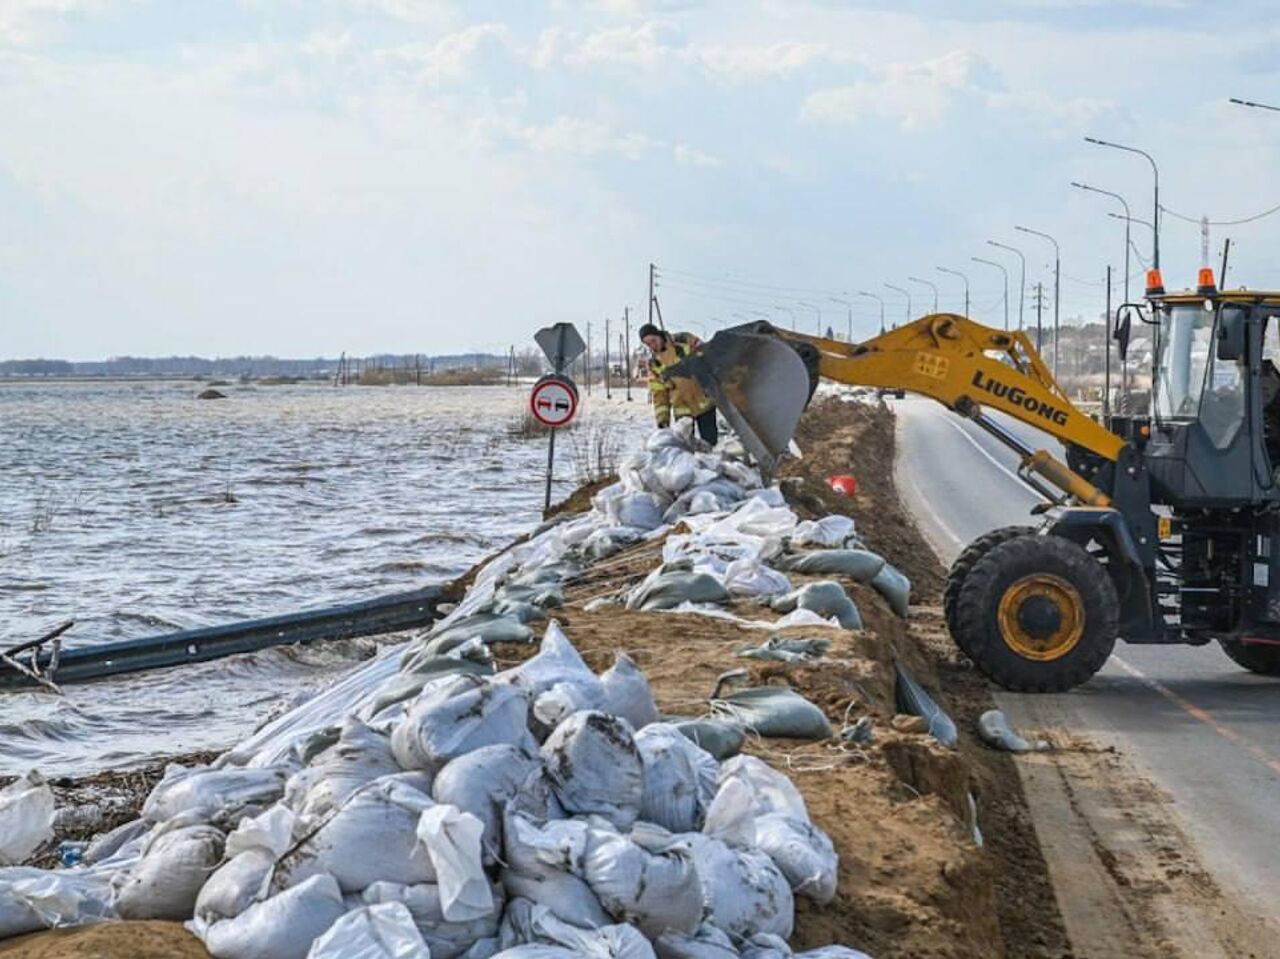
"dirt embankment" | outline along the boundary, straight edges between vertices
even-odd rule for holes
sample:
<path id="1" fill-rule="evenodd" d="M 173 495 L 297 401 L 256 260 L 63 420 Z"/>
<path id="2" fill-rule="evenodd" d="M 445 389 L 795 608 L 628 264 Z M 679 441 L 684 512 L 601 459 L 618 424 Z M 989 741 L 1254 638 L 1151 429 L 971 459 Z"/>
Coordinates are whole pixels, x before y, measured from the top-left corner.
<path id="1" fill-rule="evenodd" d="M 893 418 L 885 407 L 823 399 L 810 408 L 797 438 L 806 456 L 787 468 L 782 487 L 794 509 L 807 518 L 839 512 L 853 517 L 866 541 L 911 577 L 914 587 L 912 617 L 904 621 L 869 587 L 845 582 L 868 627 L 859 633 L 827 628 L 790 629 L 791 635 L 824 635 L 832 641 L 828 657 L 815 666 L 793 665 L 738 658 L 738 648 L 762 643 L 771 632 L 701 615 L 637 612 L 612 605 L 586 612 L 589 600 L 629 589 L 660 562 L 661 544 L 641 544 L 590 568 L 567 589 L 565 608 L 552 613 L 593 668 L 605 669 L 619 650 L 627 651 L 648 675 L 661 710 L 676 715 L 700 715 L 721 673 L 746 666 L 754 684 L 789 684 L 820 706 L 837 729 L 863 716 L 872 719 L 875 739 L 867 745 L 752 739 L 747 749 L 789 773 L 803 793 L 814 821 L 830 835 L 841 857 L 837 900 L 823 907 L 798 899 L 795 949 L 844 942 L 880 959 L 1045 959 L 1070 955 L 1015 771 L 1006 756 L 981 748 L 971 733 L 976 715 L 991 704 L 983 685 L 957 669 L 946 648 L 937 605 L 943 577 L 933 554 L 899 504 L 893 484 Z M 0 958 L 129 957 L 200 954 L 199 946 L 178 925 L 131 923 L 109 928 L 40 935 L 0 946 Z M 959 750 L 946 750 L 896 716 L 893 662 L 896 656 L 936 694 L 963 730 Z M 833 493 L 823 481 L 834 473 L 854 473 L 861 489 L 854 499 Z M 530 647 L 502 644 L 493 650 L 502 668 L 531 654 Z M 731 611 L 748 620 L 773 619 L 777 615 L 750 601 L 738 601 Z M 985 846 L 975 844 L 970 795 L 976 799 Z"/>

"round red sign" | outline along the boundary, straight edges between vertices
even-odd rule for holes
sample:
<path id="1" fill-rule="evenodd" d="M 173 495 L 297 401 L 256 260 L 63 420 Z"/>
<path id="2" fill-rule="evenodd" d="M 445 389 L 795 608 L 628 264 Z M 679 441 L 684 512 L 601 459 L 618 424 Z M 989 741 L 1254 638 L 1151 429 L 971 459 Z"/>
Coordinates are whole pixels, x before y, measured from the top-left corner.
<path id="1" fill-rule="evenodd" d="M 578 403 L 578 394 L 575 384 L 565 376 L 551 375 L 539 380 L 534 386 L 530 396 L 530 409 L 534 418 L 544 425 L 553 428 L 567 425 L 576 414 Z"/>

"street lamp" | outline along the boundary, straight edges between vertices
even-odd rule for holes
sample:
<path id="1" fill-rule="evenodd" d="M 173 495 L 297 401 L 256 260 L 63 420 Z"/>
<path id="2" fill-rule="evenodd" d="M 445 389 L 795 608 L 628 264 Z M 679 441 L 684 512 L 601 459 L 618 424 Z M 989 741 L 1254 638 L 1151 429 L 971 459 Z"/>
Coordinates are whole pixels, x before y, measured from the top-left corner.
<path id="1" fill-rule="evenodd" d="M 1158 270 L 1160 266 L 1159 247 L 1160 206 L 1159 197 L 1159 170 L 1154 158 L 1148 153 L 1140 149 L 1090 137 L 1084 137 L 1085 141 L 1095 145 L 1113 148 L 1143 156 L 1151 165 L 1154 177 L 1153 228 L 1153 247 L 1152 262 L 1153 268 Z"/>
<path id="2" fill-rule="evenodd" d="M 1008 280 L 1008 272 L 1004 265 L 992 260 L 976 257 L 970 257 L 975 262 L 981 263 L 995 267 L 1001 271 L 1004 277 L 1004 291 L 1003 295 L 1004 317 L 1004 327 L 1007 332 L 1009 328 Z"/>
<path id="3" fill-rule="evenodd" d="M 1054 313 L 1053 336 L 1053 360 L 1052 367 L 1055 378 L 1058 371 L 1059 341 L 1060 280 L 1060 247 L 1055 238 L 1046 233 L 1015 225 L 1015 230 L 1037 236 L 1048 240 L 1054 245 L 1055 251 L 1054 284 Z"/>
<path id="4" fill-rule="evenodd" d="M 903 294 L 906 298 L 906 321 L 909 325 L 913 313 L 911 301 L 911 296 L 908 290 L 888 283 L 882 284 L 887 288 Z M 896 324 L 893 325 L 896 329 Z"/>
<path id="5" fill-rule="evenodd" d="M 933 292 L 933 311 L 936 315 L 939 309 L 938 298 L 938 286 L 931 281 L 926 280 L 913 276 L 908 276 L 908 281 L 913 282 L 930 287 Z"/>
<path id="6" fill-rule="evenodd" d="M 1111 197 L 1119 201 L 1124 209 L 1125 232 L 1124 285 L 1124 303 L 1130 302 L 1129 295 L 1130 255 L 1131 236 L 1130 232 L 1131 212 L 1129 206 L 1123 196 L 1114 192 L 1094 187 L 1080 182 L 1072 181 L 1072 186 L 1082 190 L 1092 192 Z"/>
<path id="7" fill-rule="evenodd" d="M 822 336 L 822 321 L 821 308 L 815 304 L 810 302 L 797 300 L 796 302 L 800 305 L 808 308 L 814 310 L 816 316 L 817 328 L 817 335 Z"/>
<path id="8" fill-rule="evenodd" d="M 964 283 L 965 292 L 964 303 L 964 314 L 967 319 L 970 309 L 970 290 L 968 278 L 963 272 L 945 267 L 939 266 L 935 268 L 941 272 L 960 277 Z"/>
<path id="9" fill-rule="evenodd" d="M 879 302 L 880 312 L 880 332 L 882 335 L 885 331 L 885 306 L 883 297 L 877 294 L 864 291 L 858 291 L 857 295 L 874 299 Z"/>
<path id="10" fill-rule="evenodd" d="M 846 306 L 847 310 L 848 324 L 848 342 L 853 343 L 853 329 L 852 304 L 849 300 L 839 297 L 828 297 L 833 302 L 840 303 Z"/>
<path id="11" fill-rule="evenodd" d="M 776 310 L 785 311 L 791 315 L 791 325 L 793 330 L 796 330 L 797 320 L 797 315 L 795 310 L 789 306 L 775 305 L 772 308 Z"/>
<path id="12" fill-rule="evenodd" d="M 1280 107 L 1262 103 L 1245 100 L 1237 98 L 1229 98 L 1229 102 L 1246 107 L 1261 109 L 1276 112 L 1280 112 Z"/>
<path id="13" fill-rule="evenodd" d="M 1021 266 L 1019 309 L 1019 330 L 1024 329 L 1024 308 L 1026 285 L 1026 257 L 1019 248 L 988 239 L 987 244 L 993 247 L 1013 252 L 1019 257 Z"/>

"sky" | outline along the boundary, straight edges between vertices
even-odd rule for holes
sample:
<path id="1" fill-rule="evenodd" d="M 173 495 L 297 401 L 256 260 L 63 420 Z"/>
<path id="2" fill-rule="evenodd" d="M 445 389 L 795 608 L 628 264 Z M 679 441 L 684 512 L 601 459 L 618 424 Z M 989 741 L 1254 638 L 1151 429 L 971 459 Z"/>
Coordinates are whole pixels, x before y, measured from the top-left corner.
<path id="1" fill-rule="evenodd" d="M 850 310 L 858 339 L 877 329 L 880 295 L 893 321 L 933 308 L 932 281 L 945 311 L 963 308 L 963 281 L 939 265 L 968 275 L 974 318 L 1003 324 L 1003 274 L 984 257 L 1008 267 L 1013 323 L 1019 319 L 1019 258 L 986 243 L 995 239 L 1025 252 L 1028 285 L 1044 281 L 1051 315 L 1053 244 L 1013 228 L 1019 224 L 1054 236 L 1061 248 L 1063 322 L 1101 314 L 1106 265 L 1125 265 L 1120 201 L 1072 188 L 1073 179 L 1124 195 L 1135 217 L 1152 217 L 1152 169 L 1141 156 L 1086 144 L 1087 135 L 1144 148 L 1159 162 L 1164 218 L 1160 237 L 1166 286 L 1192 285 L 1201 259 L 1201 226 L 1177 218 L 1237 221 L 1280 204 L 1280 114 L 1230 105 L 1229 96 L 1280 104 L 1280 25 L 1269 0 L 867 0 L 60 0 L 0 0 L 0 358 L 266 354 L 285 356 L 489 350 L 528 345 L 537 327 L 565 319 L 600 335 L 605 320 L 646 314 L 650 262 L 658 265 L 658 297 L 667 324 L 704 333 L 747 317 L 844 328 Z M 1230 285 L 1280 286 L 1280 214 L 1209 231 L 1213 264 L 1231 237 Z M 1152 253 L 1149 228 L 1133 224 L 1132 275 Z"/>

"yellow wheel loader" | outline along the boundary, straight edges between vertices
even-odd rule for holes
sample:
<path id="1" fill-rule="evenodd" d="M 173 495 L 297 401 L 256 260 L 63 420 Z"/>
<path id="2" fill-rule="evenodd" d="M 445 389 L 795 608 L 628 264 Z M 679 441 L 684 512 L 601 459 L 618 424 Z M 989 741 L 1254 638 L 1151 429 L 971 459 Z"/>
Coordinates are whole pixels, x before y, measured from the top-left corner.
<path id="1" fill-rule="evenodd" d="M 692 377 L 710 393 L 744 445 L 766 471 L 773 471 L 821 377 L 840 383 L 926 395 L 976 424 L 1019 455 L 1019 477 L 1043 498 L 1041 523 L 994 530 L 970 544 L 951 566 L 943 607 L 953 639 L 983 673 L 1006 689 L 1037 692 L 1065 691 L 1087 680 L 1104 665 L 1118 638 L 1130 643 L 1202 645 L 1217 640 L 1236 663 L 1254 672 L 1280 676 L 1280 371 L 1280 293 L 1217 290 L 1209 270 L 1202 270 L 1197 289 L 1166 295 L 1157 270 L 1148 275 L 1146 303 L 1121 306 L 1113 333 L 1123 361 L 1135 317 L 1150 326 L 1155 344 L 1150 415 L 1094 418 L 1072 404 L 1024 333 L 991 329 L 956 314 L 933 314 L 859 344 L 812 337 L 757 322 L 723 331 L 670 373 Z M 1003 414 L 1050 434 L 1066 448 L 1065 462 L 1024 442 L 992 413 Z"/>

